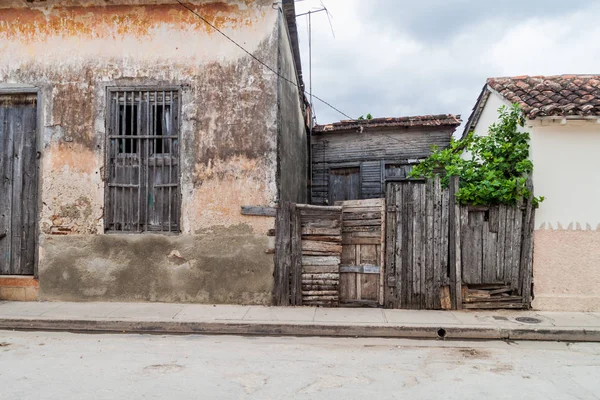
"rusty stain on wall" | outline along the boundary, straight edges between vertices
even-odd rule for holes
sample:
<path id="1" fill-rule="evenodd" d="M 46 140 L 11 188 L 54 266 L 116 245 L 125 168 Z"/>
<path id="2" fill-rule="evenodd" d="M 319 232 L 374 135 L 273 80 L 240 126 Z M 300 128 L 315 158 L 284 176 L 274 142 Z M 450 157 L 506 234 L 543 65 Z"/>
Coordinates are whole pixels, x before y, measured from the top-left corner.
<path id="1" fill-rule="evenodd" d="M 76 36 L 106 37 L 133 36 L 139 38 L 148 37 L 154 34 L 153 29 L 157 23 L 169 25 L 177 29 L 186 29 L 201 30 L 208 34 L 215 34 L 214 30 L 196 16 L 180 5 L 174 6 L 170 4 L 143 6 L 137 5 L 106 5 L 100 6 L 78 7 L 50 7 L 42 9 L 25 10 L 21 9 L 4 9 L 0 24 L 0 36 L 11 37 L 18 37 L 25 43 L 44 40 L 51 36 L 61 36 L 65 37 Z M 210 2 L 196 5 L 187 4 L 190 8 L 220 29 L 235 26 L 250 26 L 259 21 L 260 16 L 253 15 L 253 7 L 242 7 L 238 4 L 222 2 Z"/>

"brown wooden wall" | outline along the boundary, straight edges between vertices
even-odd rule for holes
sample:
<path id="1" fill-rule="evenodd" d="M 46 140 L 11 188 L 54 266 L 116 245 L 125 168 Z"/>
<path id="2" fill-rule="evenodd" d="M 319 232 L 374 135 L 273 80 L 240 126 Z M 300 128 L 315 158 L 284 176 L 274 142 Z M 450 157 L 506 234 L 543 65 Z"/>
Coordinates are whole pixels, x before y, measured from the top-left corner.
<path id="1" fill-rule="evenodd" d="M 440 127 L 435 129 L 429 128 L 405 128 L 369 130 L 361 133 L 356 131 L 342 132 L 328 132 L 313 135 L 311 145 L 312 174 L 311 183 L 311 204 L 320 205 L 332 204 L 329 187 L 330 183 L 330 171 L 342 168 L 358 168 L 360 184 L 356 198 L 347 198 L 341 200 L 349 200 L 379 198 L 384 197 L 385 187 L 385 181 L 387 177 L 404 178 L 412 165 L 431 154 L 431 145 L 444 148 L 449 145 L 454 127 Z"/>

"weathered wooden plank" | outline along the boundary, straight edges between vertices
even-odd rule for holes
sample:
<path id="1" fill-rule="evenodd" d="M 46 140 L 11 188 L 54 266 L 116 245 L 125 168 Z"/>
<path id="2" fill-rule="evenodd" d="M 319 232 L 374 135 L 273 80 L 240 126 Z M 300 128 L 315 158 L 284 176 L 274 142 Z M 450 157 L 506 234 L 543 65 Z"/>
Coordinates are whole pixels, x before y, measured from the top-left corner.
<path id="1" fill-rule="evenodd" d="M 416 310 L 418 301 L 418 273 L 421 270 L 418 268 L 419 252 L 419 238 L 420 196 L 419 185 L 416 183 L 411 183 L 410 186 L 412 191 L 411 196 L 411 203 L 410 224 L 412 228 L 409 231 L 410 235 L 409 248 L 410 252 L 408 285 L 410 286 L 410 290 L 409 307 Z"/>
<path id="2" fill-rule="evenodd" d="M 11 256 L 11 249 L 10 245 L 11 241 L 12 190 L 13 150 L 13 141 L 12 130 L 10 127 L 10 114 L 7 107 L 0 103 L 0 234 L 5 234 L 0 240 L 0 274 L 5 275 L 11 274 L 10 264 Z"/>
<path id="3" fill-rule="evenodd" d="M 338 273 L 339 271 L 339 267 L 336 263 L 336 265 L 315 266 L 309 265 L 303 265 L 302 268 L 302 272 L 305 273 Z"/>
<path id="4" fill-rule="evenodd" d="M 385 274 L 385 241 L 386 223 L 387 225 L 386 216 L 386 198 L 381 199 L 381 206 L 380 210 L 382 222 L 381 230 L 380 243 L 377 249 L 378 254 L 378 258 L 381 267 L 379 279 L 378 298 L 378 302 L 380 306 L 384 306 Z"/>
<path id="5" fill-rule="evenodd" d="M 303 252 L 312 252 L 331 253 L 334 255 L 341 254 L 342 250 L 342 245 L 338 243 L 322 241 L 310 241 L 302 240 L 301 247 Z"/>
<path id="6" fill-rule="evenodd" d="M 381 266 L 377 265 L 372 265 L 368 264 L 362 265 L 345 265 L 341 264 L 339 268 L 339 273 L 351 273 L 374 274 L 380 274 L 381 270 Z"/>
<path id="7" fill-rule="evenodd" d="M 340 280 L 334 279 L 303 279 L 302 281 L 302 285 L 305 286 L 326 286 L 330 287 L 333 286 L 339 286 L 340 282 Z M 341 275 L 340 278 L 341 280 Z"/>
<path id="8" fill-rule="evenodd" d="M 497 254 L 496 250 L 498 233 L 492 231 L 490 221 L 483 221 L 482 232 L 482 283 L 491 282 L 496 282 L 496 276 L 497 272 L 496 259 Z"/>
<path id="9" fill-rule="evenodd" d="M 298 209 L 297 209 L 295 204 L 292 204 L 290 209 L 291 221 L 291 293 L 290 297 L 292 306 L 302 306 L 301 279 L 301 275 L 303 270 L 302 265 L 302 247 L 303 243 L 301 235 L 301 217 Z"/>
<path id="10" fill-rule="evenodd" d="M 379 207 L 381 204 L 382 199 L 378 198 L 377 199 L 373 199 L 351 200 L 346 200 L 340 203 L 336 202 L 336 206 L 340 204 L 343 205 L 344 209 L 368 207 L 372 206 L 373 207 Z"/>
<path id="11" fill-rule="evenodd" d="M 320 296 L 304 296 L 303 298 L 303 302 L 320 301 L 328 301 L 335 302 L 339 301 L 339 296 L 333 295 L 324 296 L 318 295 Z"/>
<path id="12" fill-rule="evenodd" d="M 522 229 L 523 233 L 521 256 L 521 275 L 523 303 L 527 305 L 528 309 L 531 305 L 531 287 L 533 272 L 533 236 L 534 232 L 535 210 L 533 207 L 533 195 L 527 201 L 524 224 Z M 530 189 L 533 194 L 533 184 L 529 180 Z"/>
<path id="13" fill-rule="evenodd" d="M 302 256 L 302 265 L 305 266 L 336 266 L 336 267 L 340 264 L 341 260 L 340 256 Z"/>
<path id="14" fill-rule="evenodd" d="M 467 207 L 463 207 L 463 212 L 468 214 L 468 221 L 467 225 L 463 227 L 464 239 L 462 248 L 463 256 L 463 283 L 472 284 L 482 283 L 483 255 L 483 234 L 484 212 L 480 211 L 473 211 Z"/>
<path id="15" fill-rule="evenodd" d="M 381 239 L 381 234 L 379 234 L 379 237 L 359 237 L 348 235 L 344 235 L 342 242 L 343 245 L 380 245 Z"/>
<path id="16" fill-rule="evenodd" d="M 516 282 L 513 282 L 514 277 L 512 276 L 513 264 L 513 245 L 514 247 L 513 238 L 514 218 L 516 209 L 513 207 L 505 206 L 506 214 L 505 231 L 504 258 L 504 282 L 511 283 L 512 287 L 516 287 Z"/>
<path id="17" fill-rule="evenodd" d="M 526 213 L 519 207 L 515 209 L 515 214 L 513 228 L 513 249 L 512 259 L 513 261 L 513 265 L 511 285 L 519 294 L 522 294 L 521 267 L 521 256 L 523 232 L 522 230 L 524 217 Z"/>
<path id="18" fill-rule="evenodd" d="M 318 211 L 322 211 L 326 213 L 337 212 L 341 212 L 343 207 L 339 206 L 320 206 L 304 204 L 297 204 L 297 208 L 303 212 L 309 210 Z M 304 213 L 301 215 L 305 215 Z"/>
<path id="19" fill-rule="evenodd" d="M 463 303 L 462 307 L 465 309 L 522 309 L 527 308 L 524 303 L 518 302 L 508 303 L 496 302 L 484 302 L 480 303 Z"/>
<path id="20" fill-rule="evenodd" d="M 303 241 L 311 241 L 324 242 L 341 243 L 342 241 L 342 236 L 338 236 L 312 235 L 304 235 L 301 237 Z"/>
<path id="21" fill-rule="evenodd" d="M 425 247 L 424 278 L 423 287 L 425 295 L 423 307 L 426 309 L 432 309 L 436 308 L 434 304 L 434 276 L 437 271 L 436 264 L 437 260 L 435 256 L 435 251 L 434 244 L 437 244 L 437 237 L 433 236 L 436 231 L 435 227 L 435 223 L 438 219 L 436 214 L 437 208 L 435 203 L 437 199 L 438 195 L 435 189 L 435 185 L 434 181 L 429 179 L 426 186 L 425 207 L 426 211 L 425 215 L 426 219 L 426 238 Z M 439 293 L 439 286 L 436 288 Z"/>
<path id="22" fill-rule="evenodd" d="M 307 297 L 314 296 L 321 296 L 319 297 L 326 296 L 338 296 L 338 291 L 336 290 L 302 290 L 301 294 L 303 295 L 301 296 L 309 296 Z"/>
<path id="23" fill-rule="evenodd" d="M 386 216 L 385 231 L 386 242 L 385 243 L 385 263 L 383 264 L 385 267 L 383 299 L 385 307 L 390 308 L 398 308 L 399 306 L 397 299 L 395 284 L 392 284 L 392 280 L 395 280 L 396 267 L 395 262 L 395 257 L 397 245 L 396 240 L 396 215 L 397 211 L 395 210 L 387 210 Z M 396 206 L 396 194 L 399 190 L 398 185 L 387 184 L 386 191 L 386 204 Z"/>
<path id="24" fill-rule="evenodd" d="M 498 232 L 496 248 L 496 278 L 495 280 L 500 282 L 505 281 L 504 268 L 504 256 L 505 252 L 504 248 L 505 244 L 506 226 L 506 205 L 498 205 Z"/>
<path id="25" fill-rule="evenodd" d="M 357 274 L 357 282 L 360 286 L 360 298 L 357 300 L 369 300 L 378 301 L 379 274 Z"/>
<path id="26" fill-rule="evenodd" d="M 326 228 L 310 226 L 302 226 L 301 231 L 303 236 L 336 236 L 340 235 L 341 231 L 340 227 Z"/>
<path id="27" fill-rule="evenodd" d="M 343 217 L 344 221 L 357 220 L 369 220 L 380 219 L 381 217 L 381 212 L 380 208 L 378 208 L 374 211 L 355 213 L 349 213 L 345 212 L 343 213 Z"/>
<path id="28" fill-rule="evenodd" d="M 357 252 L 357 259 L 356 265 L 365 265 L 367 264 L 372 265 L 377 265 L 379 261 L 377 257 L 377 245 L 359 245 Z"/>
<path id="29" fill-rule="evenodd" d="M 339 273 L 303 273 L 302 276 L 302 280 L 339 280 Z"/>
<path id="30" fill-rule="evenodd" d="M 340 286 L 339 294 L 341 302 L 345 302 L 355 300 L 357 299 L 357 281 L 355 273 L 340 273 Z"/>
<path id="31" fill-rule="evenodd" d="M 449 256 L 450 252 L 449 245 L 449 230 L 450 212 L 454 205 L 450 203 L 449 199 L 450 197 L 448 188 L 440 188 L 442 194 L 441 199 L 441 208 L 440 241 L 439 249 L 440 247 L 440 271 L 438 275 L 440 282 L 444 285 L 450 285 L 450 275 Z"/>
<path id="32" fill-rule="evenodd" d="M 444 285 L 440 287 L 440 299 L 439 308 L 443 310 L 451 310 L 452 308 L 451 293 L 451 287 L 448 285 Z"/>
<path id="33" fill-rule="evenodd" d="M 455 273 L 456 281 L 455 283 L 456 309 L 462 309 L 462 287 L 464 278 L 463 277 L 463 263 L 462 244 L 464 240 L 462 227 L 468 223 L 468 212 L 461 207 L 455 196 L 453 203 L 455 204 L 454 230 L 455 230 L 455 254 L 456 259 L 455 264 Z M 459 182 L 457 177 L 453 177 L 454 181 L 455 195 L 458 191 Z"/>
<path id="34" fill-rule="evenodd" d="M 338 233 L 341 226 L 341 221 L 338 219 L 319 219 L 312 221 L 307 221 L 303 219 L 302 224 L 302 233 L 307 235 L 310 230 L 320 229 L 324 230 L 329 229 L 335 229 Z"/>
<path id="35" fill-rule="evenodd" d="M 23 180 L 24 174 L 23 155 L 24 139 L 25 133 L 23 127 L 23 113 L 22 106 L 18 107 L 14 106 L 9 109 L 9 135 L 12 135 L 15 150 L 13 154 L 14 159 L 12 167 L 12 197 L 11 232 L 10 273 L 16 275 L 21 273 L 22 253 L 23 225 Z"/>
<path id="36" fill-rule="evenodd" d="M 466 303 L 479 303 L 486 302 L 490 303 L 494 302 L 498 303 L 499 302 L 522 302 L 522 296 L 503 296 L 491 297 L 467 296 L 464 301 Z"/>
<path id="37" fill-rule="evenodd" d="M 291 265 L 291 223 L 290 202 L 282 202 L 276 215 L 276 238 L 274 270 L 274 274 L 275 280 L 274 287 L 273 304 L 280 306 L 284 306 L 289 305 L 289 280 Z"/>
<path id="38" fill-rule="evenodd" d="M 241 206 L 241 214 L 248 216 L 257 216 L 276 217 L 277 209 L 273 207 L 257 206 Z"/>
<path id="39" fill-rule="evenodd" d="M 344 223 L 344 227 L 349 227 L 368 226 L 376 226 L 380 227 L 381 225 L 381 220 L 379 217 L 378 219 L 360 220 L 345 220 Z"/>
<path id="40" fill-rule="evenodd" d="M 23 237 L 21 243 L 22 262 L 18 273 L 25 275 L 34 275 L 36 247 L 36 229 L 38 190 L 38 174 L 36 138 L 37 113 L 36 107 L 31 104 L 24 108 L 23 113 L 24 146 L 22 150 L 23 156 L 23 187 L 22 196 L 23 210 L 22 223 Z"/>
<path id="41" fill-rule="evenodd" d="M 350 227 L 345 225 L 342 229 L 342 233 L 346 233 L 365 232 L 378 233 L 381 231 L 381 227 L 382 226 L 379 225 L 375 226 L 354 226 Z"/>

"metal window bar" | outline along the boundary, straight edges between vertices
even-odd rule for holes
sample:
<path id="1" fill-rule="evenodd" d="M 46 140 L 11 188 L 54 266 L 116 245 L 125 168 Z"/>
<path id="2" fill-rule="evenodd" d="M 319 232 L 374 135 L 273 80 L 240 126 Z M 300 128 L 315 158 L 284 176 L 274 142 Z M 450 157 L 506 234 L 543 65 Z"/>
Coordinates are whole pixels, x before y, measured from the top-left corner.
<path id="1" fill-rule="evenodd" d="M 179 232 L 180 200 L 179 165 L 178 90 L 144 90 L 137 88 L 128 89 L 110 90 L 108 125 L 107 158 L 109 172 L 107 181 L 106 230 L 110 232 L 143 232 L 148 231 Z"/>

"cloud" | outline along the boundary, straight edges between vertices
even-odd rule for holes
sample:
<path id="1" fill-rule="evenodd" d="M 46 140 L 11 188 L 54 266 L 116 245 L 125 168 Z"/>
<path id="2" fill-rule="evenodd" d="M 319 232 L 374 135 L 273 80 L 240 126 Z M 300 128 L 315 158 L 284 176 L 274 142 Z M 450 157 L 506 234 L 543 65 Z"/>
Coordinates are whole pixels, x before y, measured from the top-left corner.
<path id="1" fill-rule="evenodd" d="M 596 18 L 600 13 L 600 2 L 570 1 L 567 9 L 563 0 L 506 0 L 499 2 L 468 0 L 424 0 L 417 2 L 390 0 L 325 0 L 332 15 L 336 37 L 333 38 L 325 13 L 313 14 L 313 92 L 353 117 L 368 113 L 378 116 L 396 116 L 447 113 L 461 114 L 466 119 L 487 77 L 525 74 L 600 73 L 600 48 L 597 44 L 600 28 Z M 308 43 L 306 17 L 299 17 L 298 21 L 306 83 L 308 88 Z M 347 118 L 315 100 L 318 123 L 325 123 Z M 298 13 L 319 6 L 319 0 L 308 0 L 297 3 Z"/>

